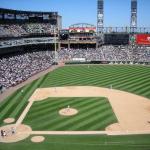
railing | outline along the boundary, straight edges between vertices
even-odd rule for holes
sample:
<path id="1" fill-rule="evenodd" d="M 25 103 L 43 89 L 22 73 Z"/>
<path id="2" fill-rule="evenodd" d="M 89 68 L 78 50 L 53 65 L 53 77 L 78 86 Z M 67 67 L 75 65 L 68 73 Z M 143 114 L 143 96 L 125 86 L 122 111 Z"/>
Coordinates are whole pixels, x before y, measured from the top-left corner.
<path id="1" fill-rule="evenodd" d="M 102 31 L 104 32 L 102 33 L 150 33 L 150 27 L 139 27 L 135 28 L 131 27 L 103 27 Z"/>

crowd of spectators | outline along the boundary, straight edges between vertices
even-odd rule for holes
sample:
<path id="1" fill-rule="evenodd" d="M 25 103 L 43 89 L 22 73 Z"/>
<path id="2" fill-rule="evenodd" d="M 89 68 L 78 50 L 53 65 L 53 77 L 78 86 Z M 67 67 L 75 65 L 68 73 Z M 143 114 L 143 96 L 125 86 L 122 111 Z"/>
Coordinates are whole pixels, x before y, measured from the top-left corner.
<path id="1" fill-rule="evenodd" d="M 36 33 L 34 34 L 39 33 L 50 33 L 54 32 L 54 26 L 50 25 L 52 24 L 46 23 L 48 24 L 44 23 L 39 23 L 41 24 L 37 23 L 31 23 L 33 24 L 29 23 L 31 24 L 26 24 L 22 27 L 28 32 L 26 33 Z"/>
<path id="2" fill-rule="evenodd" d="M 14 24 L 10 25 L 6 24 L 1 24 L 0 27 L 0 37 L 18 37 L 26 35 L 35 34 L 45 34 L 43 33 L 47 34 L 54 33 L 55 27 L 55 26 L 48 23 L 27 23 L 25 24 Z"/>
<path id="3" fill-rule="evenodd" d="M 17 25 L 13 24 L 15 25 L 9 25 L 5 24 L 7 25 L 0 25 L 0 37 L 17 37 L 28 33 L 25 31 L 26 30 L 21 27 L 23 26 Z"/>
<path id="4" fill-rule="evenodd" d="M 11 56 L 13 57 L 4 58 L 0 59 L 0 86 L 1 84 L 4 88 L 8 88 L 22 82 L 26 80 L 30 77 L 37 73 L 50 67 L 53 63 L 54 52 L 50 51 L 40 51 L 38 52 L 26 53 L 21 55 Z"/>
<path id="5" fill-rule="evenodd" d="M 124 61 L 141 62 L 150 62 L 150 49 L 149 47 L 137 46 L 133 46 L 127 45 L 129 46 L 103 46 L 97 49 L 63 49 L 60 51 L 59 52 L 58 57 L 59 55 L 59 60 L 64 61 L 64 60 L 71 61 L 74 59 L 79 58 L 79 59 L 83 58 L 87 61 Z"/>
<path id="6" fill-rule="evenodd" d="M 48 68 L 54 63 L 55 59 L 55 52 L 53 51 L 38 51 L 34 52 L 26 53 L 9 57 L 4 57 L 0 59 L 0 83 L 4 88 L 8 88 L 22 82 L 26 80 L 30 77 L 37 73 L 47 69 Z M 134 46 L 103 46 L 97 49 L 63 49 L 58 51 L 57 56 L 58 61 L 69 61 L 81 59 L 87 61 L 98 61 L 119 62 L 127 62 L 125 61 L 132 62 L 150 62 L 150 48 L 148 47 Z"/>

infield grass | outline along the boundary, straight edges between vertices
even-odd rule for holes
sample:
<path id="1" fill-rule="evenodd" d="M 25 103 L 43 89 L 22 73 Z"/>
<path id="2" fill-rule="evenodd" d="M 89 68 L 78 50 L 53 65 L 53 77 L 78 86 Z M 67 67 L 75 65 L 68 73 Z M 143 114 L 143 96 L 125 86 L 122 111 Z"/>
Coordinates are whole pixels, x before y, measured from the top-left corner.
<path id="1" fill-rule="evenodd" d="M 94 131 L 105 130 L 105 128 L 111 124 L 116 123 L 117 123 L 117 119 L 115 115 L 107 98 L 94 97 L 88 98 L 90 97 L 80 98 L 76 98 L 78 97 L 74 98 L 49 98 L 43 101 L 35 102 L 34 103 L 27 115 L 23 123 L 31 126 L 32 130 L 39 131 L 44 131 L 42 130 L 49 131 Z M 67 108 L 68 105 L 73 108 L 77 109 L 79 113 L 73 116 L 62 116 L 59 114 L 59 110 L 65 108 Z"/>

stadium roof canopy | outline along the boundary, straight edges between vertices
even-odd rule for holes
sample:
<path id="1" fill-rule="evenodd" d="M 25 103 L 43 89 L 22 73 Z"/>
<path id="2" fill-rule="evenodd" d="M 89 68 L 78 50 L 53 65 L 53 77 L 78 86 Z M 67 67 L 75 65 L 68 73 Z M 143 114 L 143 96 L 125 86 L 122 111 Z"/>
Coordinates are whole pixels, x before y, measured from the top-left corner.
<path id="1" fill-rule="evenodd" d="M 39 14 L 52 14 L 56 15 L 59 13 L 57 12 L 49 12 L 35 11 L 30 11 L 18 10 L 10 9 L 0 8 L 0 13 L 3 13 L 1 14 L 6 13 L 11 13 L 15 14 L 13 13 L 17 14 L 15 13 L 20 14 L 18 13 L 22 14 L 24 13 L 27 14 L 32 14 L 30 13 Z"/>

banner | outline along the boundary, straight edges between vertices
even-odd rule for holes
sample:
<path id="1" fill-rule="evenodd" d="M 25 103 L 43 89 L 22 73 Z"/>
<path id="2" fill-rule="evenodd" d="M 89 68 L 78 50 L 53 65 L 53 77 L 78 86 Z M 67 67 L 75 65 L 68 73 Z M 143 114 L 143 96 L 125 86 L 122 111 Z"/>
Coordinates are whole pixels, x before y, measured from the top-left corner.
<path id="1" fill-rule="evenodd" d="M 150 45 L 150 34 L 137 34 L 136 39 L 137 44 L 140 45 Z"/>

